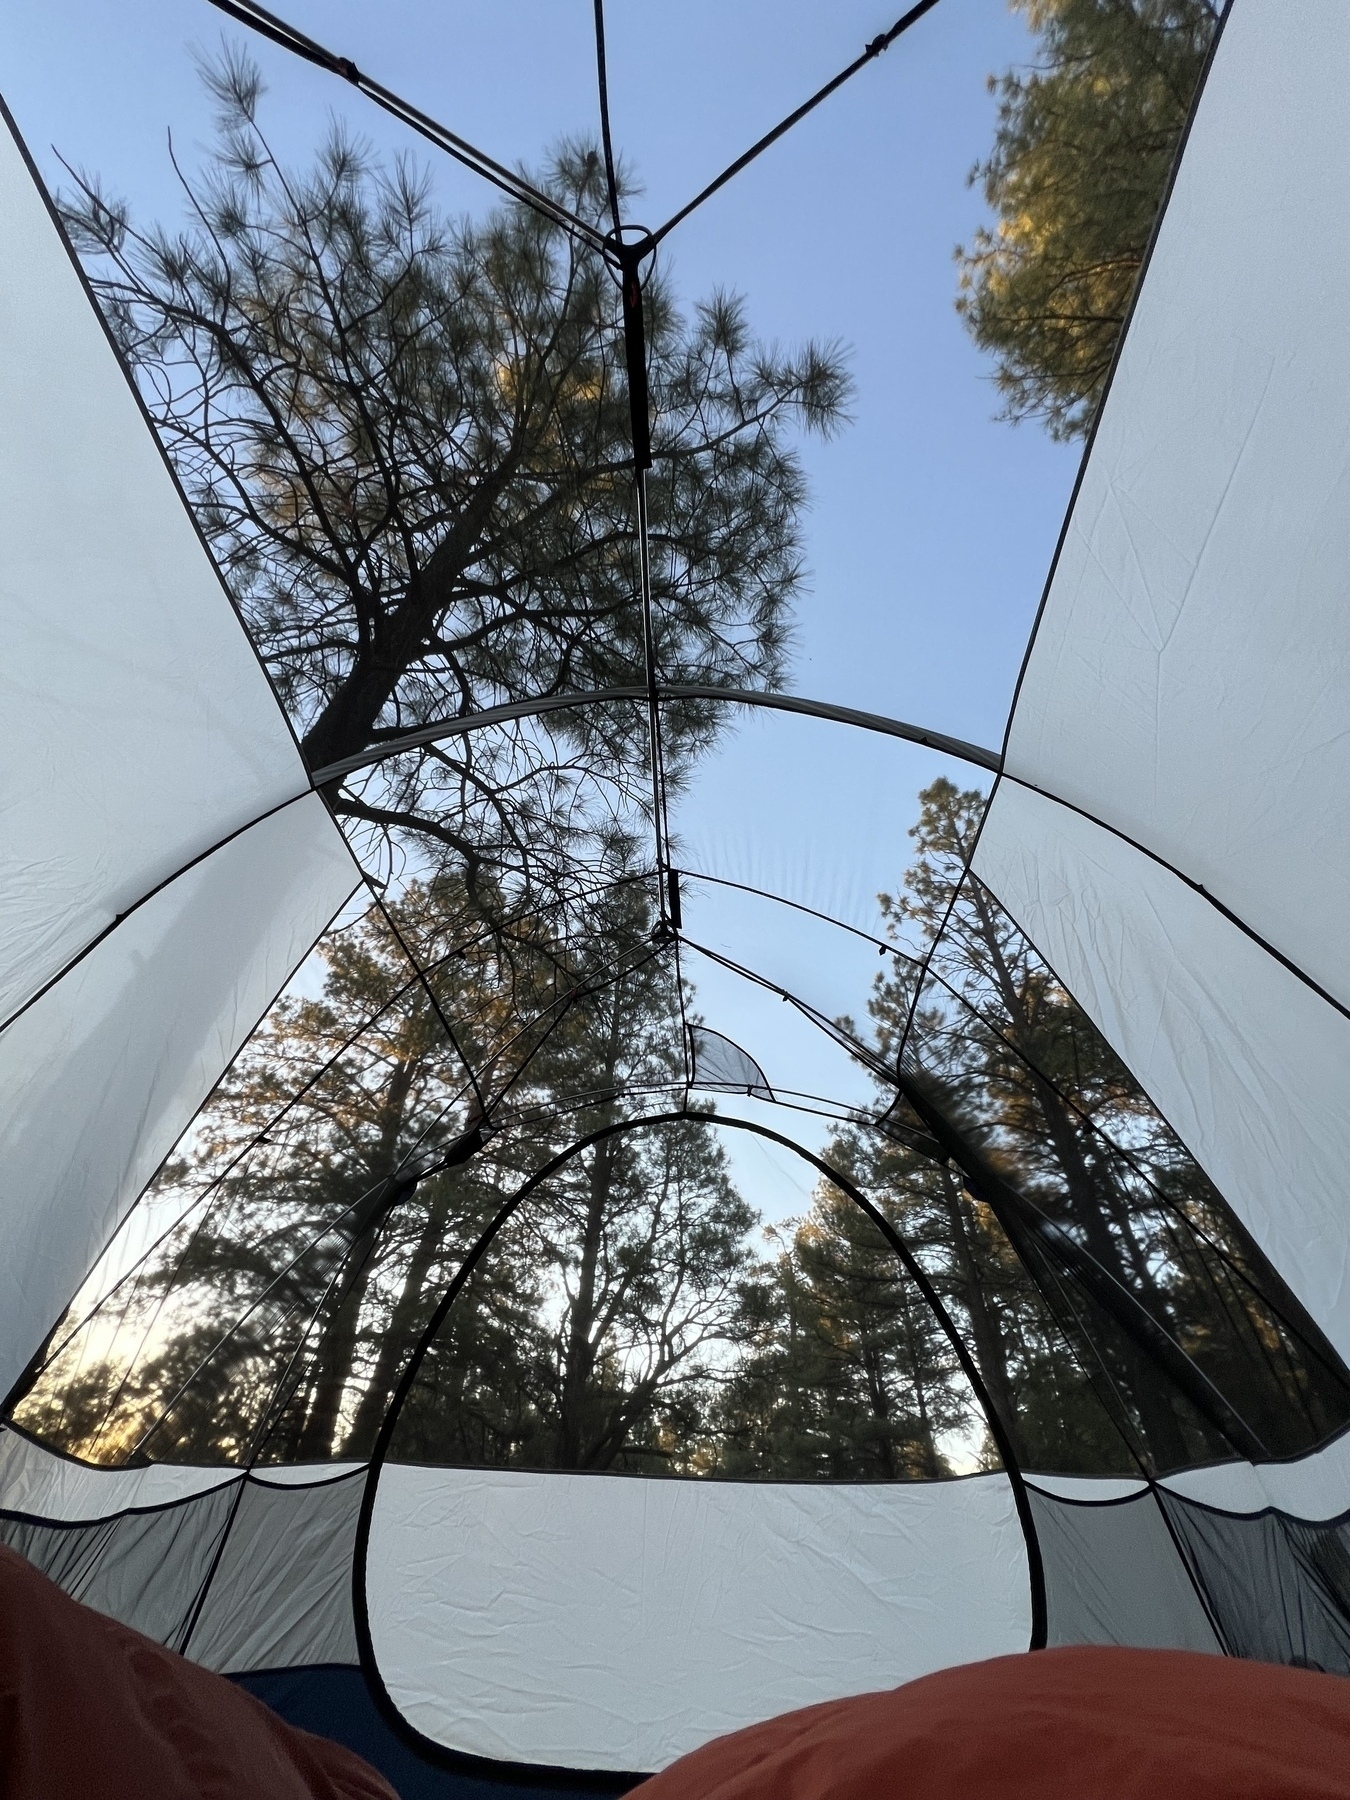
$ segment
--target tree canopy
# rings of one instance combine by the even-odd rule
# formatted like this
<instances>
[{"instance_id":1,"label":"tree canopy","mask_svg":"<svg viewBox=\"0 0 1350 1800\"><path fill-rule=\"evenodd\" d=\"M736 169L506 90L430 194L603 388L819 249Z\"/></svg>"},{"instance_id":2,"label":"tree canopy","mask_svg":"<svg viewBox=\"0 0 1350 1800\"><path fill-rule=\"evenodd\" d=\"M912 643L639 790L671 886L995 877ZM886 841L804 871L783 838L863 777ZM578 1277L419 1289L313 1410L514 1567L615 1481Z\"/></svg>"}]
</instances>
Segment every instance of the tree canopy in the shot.
<instances>
[{"instance_id":1,"label":"tree canopy","mask_svg":"<svg viewBox=\"0 0 1350 1800\"><path fill-rule=\"evenodd\" d=\"M1208 1400L1220 1393L1270 1453L1283 1454L1322 1438L1350 1413L1350 1391L1329 1346L1134 1079L1026 938L968 869L986 796L943 779L923 791L914 860L898 895L882 899L898 941L915 931L928 954L918 963L900 958L876 981L871 1008L879 1065L919 1072L970 1151L1012 1191L1013 1206L980 1194L935 1148L903 1098L894 1098L877 1131L846 1130L831 1154L895 1219L953 1309L1021 1459L1031 1467L1092 1470L1167 1469L1233 1452ZM1158 1327L1187 1358L1161 1354ZM879 1076L881 1104L895 1087Z\"/></svg>"},{"instance_id":2,"label":"tree canopy","mask_svg":"<svg viewBox=\"0 0 1350 1800\"><path fill-rule=\"evenodd\" d=\"M231 1070L149 1197L178 1221L115 1288L96 1270L16 1417L31 1430L98 1460L266 1461L368 1455L410 1351L483 1232L536 1170L599 1130L626 1128L585 1146L521 1201L458 1290L399 1419L392 1454L404 1460L750 1479L887 1480L939 1477L997 1452L946 1331L881 1230L835 1181L820 1181L805 1212L767 1228L736 1188L714 1116L694 1108L676 1123L643 1125L645 1115L686 1106L680 1037L689 1003L666 945L651 943L645 883L612 888L575 937L563 916L535 916L505 951L498 931L461 938L462 895L446 875L336 928ZM1350 1392L1325 1342L1123 1066L1023 936L966 870L984 796L940 780L922 794L914 864L886 907L897 947L918 940L925 956L892 955L874 983L868 1027L834 1025L874 1070L876 1101L839 1128L828 1153L916 1255L971 1354L1018 1461L1046 1471L1163 1470L1231 1454L1225 1406L1276 1456L1319 1442L1350 1416ZM958 1130L1015 1198L990 1200L927 1136L891 1072L920 1070ZM448 1041L438 1007L455 1020L460 1051L500 1097L490 1133L463 1155L484 1114L468 1069ZM428 980L414 976L400 940L415 942Z\"/></svg>"},{"instance_id":3,"label":"tree canopy","mask_svg":"<svg viewBox=\"0 0 1350 1800\"><path fill-rule=\"evenodd\" d=\"M339 815L416 854L334 926L244 1047L58 1331L14 1416L42 1436L96 1460L276 1461L369 1455L408 1357L447 1302L399 1418L392 1453L402 1460L739 1479L930 1480L1010 1452L1039 1470L1156 1472L1231 1454L1294 1455L1346 1424L1350 1390L1331 1350L1119 1059L970 867L986 795L939 780L921 794L912 863L882 907L889 934L863 1022L816 1018L872 1075L870 1103L835 1111L831 1164L799 1216L765 1223L736 1187L722 1135L685 1056L694 1002L630 827L645 795L641 715L620 705L412 753L329 794ZM408 167L382 168L336 137L307 176L283 171L261 135L257 76L236 61L211 76L223 111L217 173L189 193L197 222L186 234L140 233L88 182L69 213L251 630L315 766L501 701L639 682L643 666L623 349L612 272L589 242L523 208L449 224ZM972 260L967 305L977 335L1053 286L1070 355L1056 373L1028 335L1007 337L1009 405L1080 430L1123 314L1129 232L1146 228L1207 33L1198 0L1024 0L1051 53L1046 70L1003 83L999 147L985 174L1007 227ZM768 353L752 341L739 303L715 296L684 319L659 278L646 290L657 462L651 489L662 675L736 687L779 679L800 563L801 475L787 433L838 424L848 387L831 352ZM598 158L572 145L544 179L571 208L604 218ZM675 780L716 730L709 711L673 708L666 748ZM1080 164L1097 131L1134 174L1108 207Z\"/></svg>"},{"instance_id":4,"label":"tree canopy","mask_svg":"<svg viewBox=\"0 0 1350 1800\"><path fill-rule=\"evenodd\" d=\"M1215 0L1009 0L1037 37L1038 64L990 80L999 102L993 150L973 171L997 220L957 253L962 276L958 306L977 345L993 355L1006 418L1039 418L1058 439L1084 436L1091 423L1127 312L1189 108L1221 10Z\"/></svg>"},{"instance_id":5,"label":"tree canopy","mask_svg":"<svg viewBox=\"0 0 1350 1800\"><path fill-rule=\"evenodd\" d=\"M251 62L229 54L205 72L219 109L219 132L207 173L183 180L190 221L182 230L134 228L125 207L81 177L64 213L217 558L315 770L419 728L515 700L644 682L634 486L619 288L599 249L566 226L515 203L475 220L450 220L437 208L428 176L408 161L383 163L338 130L305 172L274 158L260 121L262 82ZM780 681L803 564L799 525L806 484L790 439L797 429L831 432L844 421L849 383L836 348L769 349L756 341L739 298L715 292L684 313L658 270L644 290L655 464L649 482L657 658L663 681L751 687ZM473 886L523 874L556 886L562 851L610 838L647 796L645 722L635 706L556 713L548 731L526 722L409 753L329 791L339 817L449 855ZM604 171L593 147L564 143L539 182L577 215L607 224ZM718 714L698 705L668 708L665 751L671 780L717 729Z\"/></svg>"}]
</instances>

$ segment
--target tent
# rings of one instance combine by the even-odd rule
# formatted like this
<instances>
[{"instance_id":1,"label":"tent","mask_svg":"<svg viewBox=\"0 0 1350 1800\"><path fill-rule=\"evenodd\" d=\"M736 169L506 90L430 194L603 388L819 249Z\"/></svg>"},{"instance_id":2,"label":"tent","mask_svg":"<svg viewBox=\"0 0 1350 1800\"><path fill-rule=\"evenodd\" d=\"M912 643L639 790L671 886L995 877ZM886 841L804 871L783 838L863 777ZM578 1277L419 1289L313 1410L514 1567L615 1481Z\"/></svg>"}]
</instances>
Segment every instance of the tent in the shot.
<instances>
[{"instance_id":1,"label":"tent","mask_svg":"<svg viewBox=\"0 0 1350 1800\"><path fill-rule=\"evenodd\" d=\"M439 704L317 764L296 737L306 702L255 649L12 120L0 138L0 422L8 774L0 962L0 1386L0 1535L71 1593L349 1742L428 1792L618 1791L713 1736L787 1710L1044 1644L1194 1649L1350 1673L1350 1225L1350 1039L1346 446L1350 382L1339 213L1350 170L1342 113L1350 22L1311 0L1235 0L1212 55L1054 559L1002 746L988 749L855 707L662 668L648 582L632 595L631 679ZM849 747L925 743L985 789L970 835L930 850L932 920L871 938L738 867L692 856L701 767L663 786L668 743L711 737L730 714ZM466 900L436 913L437 877L333 805L344 783L375 814L413 768L456 771L433 792L447 829L488 796L508 810L520 767L560 780L510 824L542 839L616 744L630 762L629 829L549 837L550 873L502 876L465 936ZM417 1105L355 1188L325 1178L354 1096L369 1102L419 1031ZM798 1175L812 1219L766 1252L727 1172L728 1147L754 1140ZM646 454L641 289L651 237L594 229L615 276L640 470ZM792 1062L801 1027L865 1073L871 1104L820 1097ZM848 1016L815 986L827 941L871 959ZM778 1009L749 1045L707 998L738 982ZM233 13L322 64L327 54L242 0ZM89 1395L117 1345L121 1378Z\"/></svg>"}]
</instances>

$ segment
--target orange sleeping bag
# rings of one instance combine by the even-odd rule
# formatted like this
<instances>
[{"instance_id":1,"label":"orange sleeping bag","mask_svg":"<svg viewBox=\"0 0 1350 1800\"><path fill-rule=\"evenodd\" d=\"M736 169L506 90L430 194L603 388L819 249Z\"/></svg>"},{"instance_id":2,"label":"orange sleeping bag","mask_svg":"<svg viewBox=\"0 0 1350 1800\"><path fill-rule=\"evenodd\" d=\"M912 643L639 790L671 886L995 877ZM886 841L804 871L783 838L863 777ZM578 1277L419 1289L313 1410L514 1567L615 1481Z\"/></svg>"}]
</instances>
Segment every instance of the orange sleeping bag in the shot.
<instances>
[{"instance_id":1,"label":"orange sleeping bag","mask_svg":"<svg viewBox=\"0 0 1350 1800\"><path fill-rule=\"evenodd\" d=\"M714 1740L634 1790L641 1800L1350 1800L1350 1681L1337 1676L1195 1653L1083 1647L1011 1656L943 1671L890 1691L814 1706Z\"/></svg>"},{"instance_id":2,"label":"orange sleeping bag","mask_svg":"<svg viewBox=\"0 0 1350 1800\"><path fill-rule=\"evenodd\" d=\"M0 1800L397 1800L393 1790L356 1755L333 1743L293 1728L235 1685L70 1598L17 1554L0 1546Z\"/></svg>"}]
</instances>

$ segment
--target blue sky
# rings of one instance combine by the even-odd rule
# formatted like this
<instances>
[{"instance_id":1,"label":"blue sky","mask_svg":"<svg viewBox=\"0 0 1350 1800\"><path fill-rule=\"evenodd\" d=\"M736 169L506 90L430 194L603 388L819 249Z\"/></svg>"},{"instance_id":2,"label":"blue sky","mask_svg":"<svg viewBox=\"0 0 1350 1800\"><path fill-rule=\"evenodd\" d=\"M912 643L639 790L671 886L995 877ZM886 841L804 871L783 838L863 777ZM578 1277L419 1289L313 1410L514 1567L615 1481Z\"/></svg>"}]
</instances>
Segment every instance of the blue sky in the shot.
<instances>
[{"instance_id":1,"label":"blue sky","mask_svg":"<svg viewBox=\"0 0 1350 1800\"><path fill-rule=\"evenodd\" d=\"M970 238L985 212L966 175L991 142L995 107L985 77L1028 58L1031 41L1001 0L943 0L933 13L671 236L662 261L686 300L723 285L744 293L757 332L789 343L812 335L846 344L858 388L854 424L832 443L805 446L813 497L806 533L811 582L801 604L791 688L996 746L1079 459L1032 427L1000 424L988 369L956 317L954 244ZM608 0L612 116L618 148L646 189L634 213L654 225L892 22L884 0L718 0ZM685 863L783 892L868 931L880 928L874 895L901 879L918 788L949 764L911 747L806 720L764 716L742 723L703 772L677 818ZM52 149L100 174L143 217L177 218L181 206L166 152L166 129L190 166L211 132L191 53L243 35L201 0L49 0L5 9L0 25L0 86L44 173L59 173ZM560 136L595 132L591 0L284 0L286 16L504 161L538 162ZM706 889L690 896L691 933L792 985L827 1011L863 1012L876 953L776 908ZM849 1098L864 1091L840 1057L775 999L692 962L706 1019L747 1046L777 1084ZM335 79L255 43L271 91L262 122L285 155L303 158L336 112L383 150L423 148ZM747 1192L773 1214L800 1209L805 1171L776 1174L758 1150L735 1151ZM480 209L493 195L447 159L432 163L447 208ZM803 1142L820 1144L824 1127L803 1123Z\"/></svg>"}]
</instances>

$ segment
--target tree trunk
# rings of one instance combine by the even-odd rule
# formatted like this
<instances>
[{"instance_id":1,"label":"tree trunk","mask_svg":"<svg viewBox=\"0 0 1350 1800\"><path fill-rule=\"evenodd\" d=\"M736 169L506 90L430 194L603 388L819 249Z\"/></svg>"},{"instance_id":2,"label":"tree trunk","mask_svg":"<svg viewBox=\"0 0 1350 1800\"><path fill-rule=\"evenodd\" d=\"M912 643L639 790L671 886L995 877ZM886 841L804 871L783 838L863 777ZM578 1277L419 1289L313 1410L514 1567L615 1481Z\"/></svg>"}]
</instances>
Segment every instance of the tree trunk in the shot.
<instances>
[{"instance_id":1,"label":"tree trunk","mask_svg":"<svg viewBox=\"0 0 1350 1800\"><path fill-rule=\"evenodd\" d=\"M316 1355L309 1408L296 1452L301 1460L323 1460L333 1454L343 1398L351 1380L359 1336L361 1312L376 1263L376 1243L382 1219L378 1214L347 1248L347 1268L333 1299ZM409 1056L396 1061L380 1110L378 1136L368 1161L363 1191L389 1179L393 1174L416 1062Z\"/></svg>"},{"instance_id":2,"label":"tree trunk","mask_svg":"<svg viewBox=\"0 0 1350 1800\"><path fill-rule=\"evenodd\" d=\"M520 430L501 462L479 480L468 503L421 570L412 569L403 601L389 612L376 608L370 638L303 737L302 747L311 768L317 769L367 748L385 707L437 631L453 596L455 582L479 551L481 539L497 503L515 475L523 453L523 434Z\"/></svg>"},{"instance_id":3,"label":"tree trunk","mask_svg":"<svg viewBox=\"0 0 1350 1800\"><path fill-rule=\"evenodd\" d=\"M1020 992L1009 968L982 890L973 882L972 897L994 976L1011 1024L1014 1044L1023 1051L1033 1092L1063 1176L1075 1222L1081 1226L1089 1250L1095 1261L1128 1291L1137 1295L1164 1327L1171 1331L1170 1309L1150 1273L1140 1281L1126 1265L1098 1184L1098 1172L1088 1164L1076 1126L1057 1090L1041 1073L1034 1060L1033 1033ZM1188 1447L1172 1403L1173 1385L1170 1379L1127 1334L1121 1331L1112 1346L1145 1431L1148 1447L1163 1464L1174 1465L1187 1459ZM1122 1220L1114 1219L1117 1226L1132 1237Z\"/></svg>"},{"instance_id":4,"label":"tree trunk","mask_svg":"<svg viewBox=\"0 0 1350 1800\"><path fill-rule=\"evenodd\" d=\"M615 1139L606 1139L595 1146L587 1182L587 1209L583 1231L576 1289L570 1310L561 1390L557 1439L557 1466L574 1470L584 1465L584 1416L592 1378L597 1347L592 1338L596 1314L596 1279L599 1255L609 1206Z\"/></svg>"},{"instance_id":5,"label":"tree trunk","mask_svg":"<svg viewBox=\"0 0 1350 1800\"><path fill-rule=\"evenodd\" d=\"M618 1140L612 1136L594 1146L587 1182L587 1210L582 1234L576 1290L569 1313L557 1434L557 1467L573 1469L588 1465L585 1461L585 1414L592 1381L597 1346L592 1337L597 1315L596 1292L598 1262L611 1200L612 1178ZM611 992L601 1091L612 1090L618 1065L623 1017L621 982ZM610 1102L600 1110L607 1123L615 1110Z\"/></svg>"},{"instance_id":6,"label":"tree trunk","mask_svg":"<svg viewBox=\"0 0 1350 1800\"><path fill-rule=\"evenodd\" d=\"M924 1475L935 1480L941 1472L933 1425L928 1403L927 1388L924 1376L924 1359L921 1333L915 1330L913 1298L907 1293L901 1295L904 1333L911 1367L919 1424L919 1441Z\"/></svg>"},{"instance_id":7,"label":"tree trunk","mask_svg":"<svg viewBox=\"0 0 1350 1800\"><path fill-rule=\"evenodd\" d=\"M879 1347L865 1333L862 1349L862 1363L869 1404L873 1417L880 1426L878 1459L881 1466L880 1472L886 1479L894 1479L897 1473L892 1430L890 1397L887 1391Z\"/></svg>"},{"instance_id":8,"label":"tree trunk","mask_svg":"<svg viewBox=\"0 0 1350 1800\"><path fill-rule=\"evenodd\" d=\"M400 1370L412 1348L412 1338L426 1303L426 1279L444 1250L445 1230L455 1195L448 1183L429 1209L408 1266L399 1296L383 1332L375 1366L358 1406L343 1448L344 1456L359 1457L369 1456Z\"/></svg>"},{"instance_id":9,"label":"tree trunk","mask_svg":"<svg viewBox=\"0 0 1350 1800\"><path fill-rule=\"evenodd\" d=\"M1008 1437L1020 1467L1025 1462L1025 1448L1020 1428L1018 1410L1010 1375L1007 1342L1000 1322L989 1300L983 1274L971 1244L960 1188L949 1167L940 1169L944 1210L964 1291L962 1297L971 1327L976 1360L993 1406Z\"/></svg>"}]
</instances>

